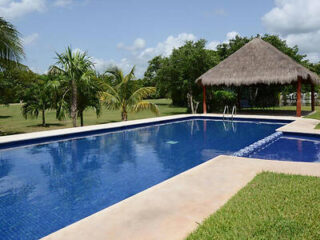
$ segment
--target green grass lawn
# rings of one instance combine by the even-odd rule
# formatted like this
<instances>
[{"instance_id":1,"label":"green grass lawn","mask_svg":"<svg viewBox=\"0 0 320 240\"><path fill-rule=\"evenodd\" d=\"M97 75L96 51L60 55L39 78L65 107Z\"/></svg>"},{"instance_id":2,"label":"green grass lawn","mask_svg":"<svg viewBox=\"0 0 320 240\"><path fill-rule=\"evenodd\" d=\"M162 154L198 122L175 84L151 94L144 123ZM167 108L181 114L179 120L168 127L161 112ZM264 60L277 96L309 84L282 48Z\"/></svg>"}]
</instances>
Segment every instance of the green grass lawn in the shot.
<instances>
[{"instance_id":1,"label":"green grass lawn","mask_svg":"<svg viewBox=\"0 0 320 240\"><path fill-rule=\"evenodd\" d=\"M71 119L67 119L64 121L58 121L55 117L55 111L48 111L46 114L46 119L48 126L44 127L40 126L41 122L41 116L37 119L26 119L22 117L21 110L21 104L13 104L9 106L0 106L0 135L7 135L19 133L23 133L39 131L72 127ZM120 115L120 111L109 111L103 108L101 115L98 119L94 111L95 110L90 109L85 112L84 117L84 121L85 125L90 125L106 123L120 121L121 119ZM187 108L176 107L172 106L170 99L158 99L156 100L150 100L157 104L160 110L160 116L164 116L185 113ZM155 117L155 115L149 111L146 111L138 113L129 113L129 120L139 119L146 118Z\"/></svg>"},{"instance_id":2,"label":"green grass lawn","mask_svg":"<svg viewBox=\"0 0 320 240\"><path fill-rule=\"evenodd\" d=\"M190 235L186 240L223 239L312 239L320 239L320 178L304 176L267 173L262 173L257 176L245 187L241 190L219 210L207 219L199 226L197 230Z\"/></svg>"}]
</instances>

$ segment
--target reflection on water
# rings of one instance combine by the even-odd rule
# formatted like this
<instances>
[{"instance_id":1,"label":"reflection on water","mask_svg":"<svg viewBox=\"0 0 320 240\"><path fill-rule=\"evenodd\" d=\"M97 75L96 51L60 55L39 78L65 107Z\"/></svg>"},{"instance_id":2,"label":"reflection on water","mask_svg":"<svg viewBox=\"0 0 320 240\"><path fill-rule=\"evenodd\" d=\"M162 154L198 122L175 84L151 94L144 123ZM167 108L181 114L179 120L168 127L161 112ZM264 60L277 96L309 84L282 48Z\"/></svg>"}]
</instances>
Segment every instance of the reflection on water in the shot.
<instances>
[{"instance_id":1,"label":"reflection on water","mask_svg":"<svg viewBox=\"0 0 320 240\"><path fill-rule=\"evenodd\" d=\"M230 154L274 132L280 125L272 124L259 124L242 122L230 123L225 123L221 121L201 120L191 120L104 134L77 139L27 147L0 151L0 236L4 239L37 239L122 200L162 181L178 174L220 154Z\"/></svg>"}]
</instances>

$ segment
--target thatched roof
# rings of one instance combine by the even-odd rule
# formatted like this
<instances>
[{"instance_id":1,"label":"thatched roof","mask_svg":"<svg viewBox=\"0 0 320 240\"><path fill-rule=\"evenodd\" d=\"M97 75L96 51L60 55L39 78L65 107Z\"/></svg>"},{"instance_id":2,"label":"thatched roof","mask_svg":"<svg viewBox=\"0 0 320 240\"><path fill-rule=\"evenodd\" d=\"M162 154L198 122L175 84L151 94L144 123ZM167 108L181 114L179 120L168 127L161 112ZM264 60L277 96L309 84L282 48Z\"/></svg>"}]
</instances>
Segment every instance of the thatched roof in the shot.
<instances>
[{"instance_id":1,"label":"thatched roof","mask_svg":"<svg viewBox=\"0 0 320 240\"><path fill-rule=\"evenodd\" d=\"M199 77L196 81L204 85L233 85L237 86L242 85L249 85L261 83L264 84L287 84L297 80L297 76L301 76L304 80L309 80L318 85L320 82L318 75L312 72L289 57L270 44L259 38L255 38L217 65Z\"/></svg>"}]
</instances>

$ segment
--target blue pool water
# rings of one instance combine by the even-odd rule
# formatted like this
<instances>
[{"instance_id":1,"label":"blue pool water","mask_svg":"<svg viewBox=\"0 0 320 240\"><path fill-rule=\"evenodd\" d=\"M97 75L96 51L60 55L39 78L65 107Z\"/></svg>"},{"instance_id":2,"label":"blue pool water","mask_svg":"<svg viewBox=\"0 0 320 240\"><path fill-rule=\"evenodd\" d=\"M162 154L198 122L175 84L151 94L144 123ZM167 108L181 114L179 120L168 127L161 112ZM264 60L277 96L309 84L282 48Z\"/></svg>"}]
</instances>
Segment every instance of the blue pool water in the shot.
<instances>
[{"instance_id":1,"label":"blue pool water","mask_svg":"<svg viewBox=\"0 0 320 240\"><path fill-rule=\"evenodd\" d=\"M174 122L112 132L44 144L0 150L0 235L2 239L35 239L40 238L120 201L221 154L232 154L274 133L281 124L238 121L232 123L228 122L200 119L192 119L178 122ZM263 150L250 153L255 157L261 155L265 156L273 154L280 149L283 144L279 138L278 144L270 145ZM288 150L281 158L288 160L296 155ZM302 150L313 148L318 151L318 147L310 146L309 143L302 143ZM294 141L289 147L300 149L300 145Z\"/></svg>"},{"instance_id":2,"label":"blue pool water","mask_svg":"<svg viewBox=\"0 0 320 240\"><path fill-rule=\"evenodd\" d=\"M311 162L320 162L320 138L317 137L303 136L288 134L283 134L271 142L256 149L246 157L274 160L290 161Z\"/></svg>"}]
</instances>

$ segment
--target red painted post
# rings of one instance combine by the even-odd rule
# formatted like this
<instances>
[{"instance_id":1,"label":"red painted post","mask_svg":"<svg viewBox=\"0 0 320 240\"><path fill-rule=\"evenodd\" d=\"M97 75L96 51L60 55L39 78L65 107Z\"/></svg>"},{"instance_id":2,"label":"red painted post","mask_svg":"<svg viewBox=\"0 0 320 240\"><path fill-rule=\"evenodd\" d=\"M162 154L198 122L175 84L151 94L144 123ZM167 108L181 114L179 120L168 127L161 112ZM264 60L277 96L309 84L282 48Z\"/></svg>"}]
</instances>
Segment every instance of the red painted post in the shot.
<instances>
[{"instance_id":1,"label":"red painted post","mask_svg":"<svg viewBox=\"0 0 320 240\"><path fill-rule=\"evenodd\" d=\"M296 110L296 115L297 117L301 117L301 85L302 79L299 75L297 83L297 95Z\"/></svg>"},{"instance_id":2,"label":"red painted post","mask_svg":"<svg viewBox=\"0 0 320 240\"><path fill-rule=\"evenodd\" d=\"M314 111L315 111L315 98L314 89L314 85L315 84L311 83L311 110Z\"/></svg>"},{"instance_id":3,"label":"red painted post","mask_svg":"<svg viewBox=\"0 0 320 240\"><path fill-rule=\"evenodd\" d=\"M203 113L206 114L207 112L206 97L206 88L207 87L203 86Z\"/></svg>"}]
</instances>

